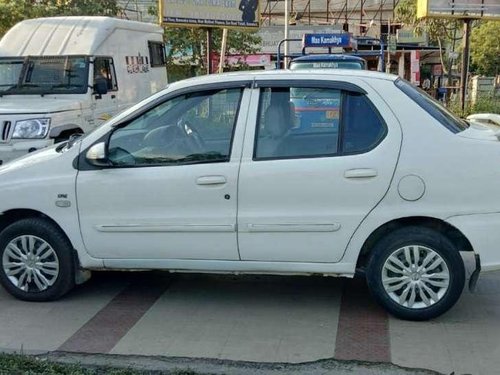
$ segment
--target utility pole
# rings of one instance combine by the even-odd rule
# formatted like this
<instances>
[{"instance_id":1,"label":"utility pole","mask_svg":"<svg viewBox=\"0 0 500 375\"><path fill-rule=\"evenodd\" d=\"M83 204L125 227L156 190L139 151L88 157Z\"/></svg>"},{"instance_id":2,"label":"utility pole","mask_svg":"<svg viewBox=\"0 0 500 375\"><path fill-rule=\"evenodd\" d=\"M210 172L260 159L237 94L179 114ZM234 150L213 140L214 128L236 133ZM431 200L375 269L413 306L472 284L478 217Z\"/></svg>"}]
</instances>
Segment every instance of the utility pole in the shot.
<instances>
[{"instance_id":1,"label":"utility pole","mask_svg":"<svg viewBox=\"0 0 500 375\"><path fill-rule=\"evenodd\" d=\"M285 41L284 50L284 68L286 69L288 66L288 59L289 51L288 46L289 32L288 28L289 24L289 0L285 0L285 11L284 9L285 15L284 19L285 17L284 23L285 21L284 30L284 37Z\"/></svg>"},{"instance_id":2,"label":"utility pole","mask_svg":"<svg viewBox=\"0 0 500 375\"><path fill-rule=\"evenodd\" d=\"M206 53L206 59L207 74L211 74L212 72L212 61L211 57L212 53L212 32L211 28L207 28Z\"/></svg>"},{"instance_id":3,"label":"utility pole","mask_svg":"<svg viewBox=\"0 0 500 375\"><path fill-rule=\"evenodd\" d=\"M225 62L225 58L227 46L228 29L224 27L223 32L221 46L220 60L219 65L218 74L223 73L224 64Z\"/></svg>"},{"instance_id":4,"label":"utility pole","mask_svg":"<svg viewBox=\"0 0 500 375\"><path fill-rule=\"evenodd\" d=\"M470 27L471 19L464 19L464 28L463 45L464 47L462 57L462 65L460 95L460 101L462 113L463 115L465 111L466 94L467 92L468 77L469 65L470 41Z\"/></svg>"}]
</instances>

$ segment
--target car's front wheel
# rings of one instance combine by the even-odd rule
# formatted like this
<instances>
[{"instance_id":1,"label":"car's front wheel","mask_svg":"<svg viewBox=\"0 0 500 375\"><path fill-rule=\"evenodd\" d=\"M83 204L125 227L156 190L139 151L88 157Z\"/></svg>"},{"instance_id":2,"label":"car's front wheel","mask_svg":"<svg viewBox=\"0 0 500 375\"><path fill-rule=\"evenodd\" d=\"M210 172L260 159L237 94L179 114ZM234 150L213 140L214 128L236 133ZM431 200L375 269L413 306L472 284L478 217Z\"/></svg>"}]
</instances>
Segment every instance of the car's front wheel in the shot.
<instances>
[{"instance_id":1,"label":"car's front wheel","mask_svg":"<svg viewBox=\"0 0 500 375\"><path fill-rule=\"evenodd\" d=\"M388 311L395 316L403 319L414 320L426 320L439 316L451 308L459 298L463 289L465 281L465 271L463 261L459 252L448 238L439 232L425 227L407 227L392 232L382 239L374 246L368 265L366 274L368 285L375 299Z\"/></svg>"},{"instance_id":2,"label":"car's front wheel","mask_svg":"<svg viewBox=\"0 0 500 375\"><path fill-rule=\"evenodd\" d=\"M17 221L6 228L0 233L0 282L10 294L20 299L31 301L47 301L57 299L69 291L74 285L74 266L72 256L72 246L58 227L48 220L39 218L30 218Z\"/></svg>"}]
</instances>

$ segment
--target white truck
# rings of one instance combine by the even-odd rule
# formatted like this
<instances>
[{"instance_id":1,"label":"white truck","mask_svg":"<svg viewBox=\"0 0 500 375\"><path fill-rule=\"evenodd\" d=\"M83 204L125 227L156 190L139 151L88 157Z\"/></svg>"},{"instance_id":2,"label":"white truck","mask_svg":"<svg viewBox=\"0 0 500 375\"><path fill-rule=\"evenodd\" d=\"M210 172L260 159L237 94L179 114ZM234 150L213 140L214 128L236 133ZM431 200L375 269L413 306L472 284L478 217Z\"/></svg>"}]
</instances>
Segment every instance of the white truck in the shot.
<instances>
[{"instance_id":1,"label":"white truck","mask_svg":"<svg viewBox=\"0 0 500 375\"><path fill-rule=\"evenodd\" d=\"M104 17L55 17L26 20L17 24L0 40L0 164L66 139L75 134L89 132L120 111L164 88L167 83L163 37L163 29L157 25Z\"/></svg>"}]
</instances>

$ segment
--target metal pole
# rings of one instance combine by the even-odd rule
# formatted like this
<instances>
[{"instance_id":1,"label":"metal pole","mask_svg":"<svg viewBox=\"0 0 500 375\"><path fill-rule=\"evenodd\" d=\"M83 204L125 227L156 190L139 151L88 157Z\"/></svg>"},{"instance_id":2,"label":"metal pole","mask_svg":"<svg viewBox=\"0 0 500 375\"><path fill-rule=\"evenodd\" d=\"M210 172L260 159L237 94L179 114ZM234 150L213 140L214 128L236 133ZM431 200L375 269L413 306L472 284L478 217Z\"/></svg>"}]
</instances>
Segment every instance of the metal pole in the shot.
<instances>
[{"instance_id":1,"label":"metal pole","mask_svg":"<svg viewBox=\"0 0 500 375\"><path fill-rule=\"evenodd\" d=\"M211 28L207 28L206 53L207 55L206 58L207 74L211 74L212 70L212 61L211 57L212 51L212 32Z\"/></svg>"},{"instance_id":2,"label":"metal pole","mask_svg":"<svg viewBox=\"0 0 500 375\"><path fill-rule=\"evenodd\" d=\"M363 25L363 20L364 4L364 0L361 0L360 13L360 24L359 31L360 35L364 35L363 30L364 30Z\"/></svg>"},{"instance_id":3,"label":"metal pole","mask_svg":"<svg viewBox=\"0 0 500 375\"><path fill-rule=\"evenodd\" d=\"M349 31L348 28L348 0L345 0L345 20L343 28L344 31Z\"/></svg>"},{"instance_id":4,"label":"metal pole","mask_svg":"<svg viewBox=\"0 0 500 375\"><path fill-rule=\"evenodd\" d=\"M461 87L460 100L462 115L465 111L465 107L467 88L467 82L469 66L470 39L470 25L471 19L464 19L464 34L463 45L464 45L462 57Z\"/></svg>"},{"instance_id":5,"label":"metal pole","mask_svg":"<svg viewBox=\"0 0 500 375\"><path fill-rule=\"evenodd\" d=\"M286 69L288 66L288 53L289 55L288 44L289 32L288 28L289 20L289 0L285 0L285 15L284 36L285 41L284 50L284 68Z\"/></svg>"},{"instance_id":6,"label":"metal pole","mask_svg":"<svg viewBox=\"0 0 500 375\"><path fill-rule=\"evenodd\" d=\"M390 45L390 39L392 38L391 33L391 23L389 18L388 23L388 27L387 46L387 60L385 68L384 66L386 74L387 73L390 73L390 60L391 62L389 43Z\"/></svg>"}]
</instances>

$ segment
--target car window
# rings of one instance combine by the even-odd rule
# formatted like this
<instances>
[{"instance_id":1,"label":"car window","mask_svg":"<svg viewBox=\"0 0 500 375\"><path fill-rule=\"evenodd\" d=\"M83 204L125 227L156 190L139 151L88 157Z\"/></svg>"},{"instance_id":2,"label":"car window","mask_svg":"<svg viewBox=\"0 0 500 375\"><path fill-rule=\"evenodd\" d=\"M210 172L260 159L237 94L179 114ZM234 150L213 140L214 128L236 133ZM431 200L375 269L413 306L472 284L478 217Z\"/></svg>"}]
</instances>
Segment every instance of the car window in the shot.
<instances>
[{"instance_id":1,"label":"car window","mask_svg":"<svg viewBox=\"0 0 500 375\"><path fill-rule=\"evenodd\" d=\"M339 123L341 96L341 90L322 88L265 88L261 90L255 154L256 159L269 158L307 157L336 154L338 149Z\"/></svg>"},{"instance_id":2,"label":"car window","mask_svg":"<svg viewBox=\"0 0 500 375\"><path fill-rule=\"evenodd\" d=\"M94 81L97 79L105 79L107 84L108 91L118 91L118 86L116 76L115 68L113 58L109 57L96 57L94 61Z\"/></svg>"},{"instance_id":3,"label":"car window","mask_svg":"<svg viewBox=\"0 0 500 375\"><path fill-rule=\"evenodd\" d=\"M186 164L206 162L223 162L229 160L231 148L233 132L236 123L240 101L242 94L242 88L236 88L192 93L169 99L112 133L108 146L109 159L115 166L140 166Z\"/></svg>"},{"instance_id":4,"label":"car window","mask_svg":"<svg viewBox=\"0 0 500 375\"><path fill-rule=\"evenodd\" d=\"M468 128L469 126L467 122L455 116L455 115L445 108L437 101L422 90L414 86L410 83L400 78L395 81L395 85L429 114L437 120L441 124L453 133L458 133Z\"/></svg>"},{"instance_id":5,"label":"car window","mask_svg":"<svg viewBox=\"0 0 500 375\"><path fill-rule=\"evenodd\" d=\"M289 88L279 87L275 88L262 88L261 90L254 156L255 160L264 159L295 158L333 156L367 152L377 145L384 137L386 133L386 125L372 103L363 94L328 88L293 87Z\"/></svg>"},{"instance_id":6,"label":"car window","mask_svg":"<svg viewBox=\"0 0 500 375\"><path fill-rule=\"evenodd\" d=\"M353 93L345 93L343 124L343 134L342 151L347 154L360 153L368 151L378 144L380 140L384 137L386 131L386 127L382 119L369 100L363 94Z\"/></svg>"}]
</instances>

